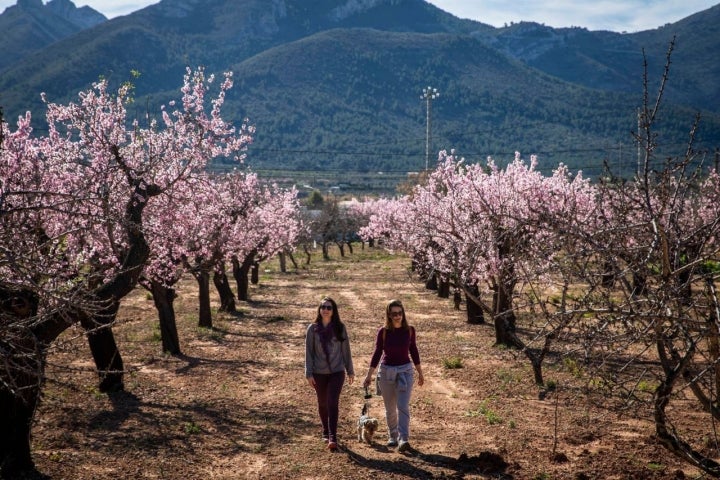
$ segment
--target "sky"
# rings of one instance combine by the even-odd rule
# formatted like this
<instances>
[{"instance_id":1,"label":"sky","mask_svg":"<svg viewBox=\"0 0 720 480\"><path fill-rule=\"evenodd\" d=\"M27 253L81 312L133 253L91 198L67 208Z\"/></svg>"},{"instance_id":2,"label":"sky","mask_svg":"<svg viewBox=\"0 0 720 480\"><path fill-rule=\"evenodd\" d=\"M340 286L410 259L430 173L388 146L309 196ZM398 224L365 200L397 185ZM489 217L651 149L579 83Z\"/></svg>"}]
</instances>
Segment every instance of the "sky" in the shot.
<instances>
[{"instance_id":1,"label":"sky","mask_svg":"<svg viewBox=\"0 0 720 480\"><path fill-rule=\"evenodd\" d=\"M683 18L711 7L720 0L515 0L428 0L434 5L461 18L468 18L498 27L514 22L531 21L554 27L584 27L590 30L608 30L618 32L634 32L656 28L668 23L673 23ZM88 5L109 18L129 14L159 0L72 0L77 7ZM0 0L0 11L11 5L15 4L17 0Z\"/></svg>"}]
</instances>

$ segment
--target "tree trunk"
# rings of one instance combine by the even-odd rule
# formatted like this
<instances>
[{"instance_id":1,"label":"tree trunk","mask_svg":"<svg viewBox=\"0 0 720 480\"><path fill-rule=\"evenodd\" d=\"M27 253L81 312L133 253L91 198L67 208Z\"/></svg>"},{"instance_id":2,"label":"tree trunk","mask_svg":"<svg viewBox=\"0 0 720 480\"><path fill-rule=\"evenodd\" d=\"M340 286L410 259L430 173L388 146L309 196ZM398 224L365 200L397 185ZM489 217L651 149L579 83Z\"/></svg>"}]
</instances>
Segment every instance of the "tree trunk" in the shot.
<instances>
[{"instance_id":1,"label":"tree trunk","mask_svg":"<svg viewBox=\"0 0 720 480\"><path fill-rule=\"evenodd\" d=\"M119 302L113 302L109 307L91 317L81 316L81 324L86 331L89 345L97 370L100 382L98 388L102 393L124 391L123 375L124 371L124 365L111 326L115 319L119 306Z\"/></svg>"},{"instance_id":2,"label":"tree trunk","mask_svg":"<svg viewBox=\"0 0 720 480\"><path fill-rule=\"evenodd\" d=\"M281 273L285 273L287 272L286 261L286 256L285 252L280 252L278 255L280 270Z\"/></svg>"},{"instance_id":3,"label":"tree trunk","mask_svg":"<svg viewBox=\"0 0 720 480\"><path fill-rule=\"evenodd\" d=\"M328 246L327 242L323 241L321 247L322 245L322 251L323 259L326 260L330 260Z\"/></svg>"},{"instance_id":4,"label":"tree trunk","mask_svg":"<svg viewBox=\"0 0 720 480\"><path fill-rule=\"evenodd\" d=\"M720 477L720 465L712 459L693 449L691 445L684 441L678 436L676 431L672 424L668 425L666 413L666 409L669 404L674 384L682 367L673 371L667 377L657 388L655 394L654 414L657 438L663 446L678 457L684 460L715 477ZM672 371L665 368L666 372Z\"/></svg>"},{"instance_id":5,"label":"tree trunk","mask_svg":"<svg viewBox=\"0 0 720 480\"><path fill-rule=\"evenodd\" d=\"M208 271L201 270L194 274L199 287L199 327L212 328L212 319L210 299L210 275Z\"/></svg>"},{"instance_id":6,"label":"tree trunk","mask_svg":"<svg viewBox=\"0 0 720 480\"><path fill-rule=\"evenodd\" d=\"M681 302L686 305L690 304L692 301L692 270L687 269L682 271L678 274L679 288L678 297Z\"/></svg>"},{"instance_id":7,"label":"tree trunk","mask_svg":"<svg viewBox=\"0 0 720 480\"><path fill-rule=\"evenodd\" d=\"M441 278L438 284L437 294L439 298L449 298L450 294L450 285L449 281Z\"/></svg>"},{"instance_id":8,"label":"tree trunk","mask_svg":"<svg viewBox=\"0 0 720 480\"><path fill-rule=\"evenodd\" d=\"M257 261L253 261L250 272L250 280L253 285L257 285L259 282L259 271L260 263Z\"/></svg>"},{"instance_id":9,"label":"tree trunk","mask_svg":"<svg viewBox=\"0 0 720 480\"><path fill-rule=\"evenodd\" d=\"M23 320L37 315L38 299L32 292L7 291L0 287L0 314L12 324L15 335L10 339L6 332L0 339L0 351L4 352L4 363L0 368L0 477L9 479L22 478L35 478L39 476L32 461L30 439L32 422L45 377L46 348L64 331L79 320L85 329L98 322L106 328L99 329L91 328L88 332L88 338L93 356L101 376L100 391L122 390L122 362L109 325L115 317L120 300L135 288L143 265L149 254L149 249L142 230L142 213L146 203L136 198L145 198L148 192L138 184L133 200L126 205L125 220L129 247L123 261L121 273L99 286L92 296L93 301L107 302L107 307L92 320L77 312L65 312L56 314L24 326ZM2 325L4 330L10 326ZM15 351L21 355L12 355Z\"/></svg>"},{"instance_id":10,"label":"tree trunk","mask_svg":"<svg viewBox=\"0 0 720 480\"><path fill-rule=\"evenodd\" d=\"M512 236L506 233L498 243L498 257L502 262L502 266L494 281L493 303L494 321L496 337L496 344L501 345L505 345L509 347L518 346L519 339L514 335L516 323L512 301L515 287L517 281L513 262L509 260L510 254L513 250L513 244L514 240Z\"/></svg>"},{"instance_id":11,"label":"tree trunk","mask_svg":"<svg viewBox=\"0 0 720 480\"><path fill-rule=\"evenodd\" d=\"M241 264L237 258L233 257L232 261L233 265L233 273L237 286L237 296L240 301L247 301L249 297L248 296L249 285L248 274L254 260L255 252L253 251L245 257Z\"/></svg>"},{"instance_id":12,"label":"tree trunk","mask_svg":"<svg viewBox=\"0 0 720 480\"><path fill-rule=\"evenodd\" d=\"M303 245L303 247L306 257L306 265L309 265L311 262L311 253L308 248L307 245Z\"/></svg>"},{"instance_id":13,"label":"tree trunk","mask_svg":"<svg viewBox=\"0 0 720 480\"><path fill-rule=\"evenodd\" d=\"M454 310L460 311L460 306L462 302L462 294L460 290L461 289L455 288L453 292L453 300Z\"/></svg>"},{"instance_id":14,"label":"tree trunk","mask_svg":"<svg viewBox=\"0 0 720 480\"><path fill-rule=\"evenodd\" d=\"M26 396L34 396L29 402L13 393L2 386L0 390L0 429L2 433L0 437L0 478L6 479L21 478L35 478L22 476L36 471L32 460L30 444L31 438L31 426L40 391L40 386L27 386Z\"/></svg>"},{"instance_id":15,"label":"tree trunk","mask_svg":"<svg viewBox=\"0 0 720 480\"><path fill-rule=\"evenodd\" d=\"M504 345L510 347L514 347L513 335L514 337L514 329L512 325L514 322L514 315L511 310L495 315L494 323L496 339L496 345Z\"/></svg>"},{"instance_id":16,"label":"tree trunk","mask_svg":"<svg viewBox=\"0 0 720 480\"><path fill-rule=\"evenodd\" d=\"M636 297L637 296L645 296L647 293L647 286L646 281L647 283L646 277L642 275L637 273L633 273L633 288L632 295Z\"/></svg>"},{"instance_id":17,"label":"tree trunk","mask_svg":"<svg viewBox=\"0 0 720 480\"><path fill-rule=\"evenodd\" d=\"M433 273L428 276L428 277L425 284L425 288L429 290L437 290L438 288L437 276Z\"/></svg>"},{"instance_id":18,"label":"tree trunk","mask_svg":"<svg viewBox=\"0 0 720 480\"><path fill-rule=\"evenodd\" d=\"M35 410L40 396L44 375L46 354L43 343L39 343L35 332L30 329L30 324L23 328L24 320L37 315L37 304L35 295L30 292L11 292L0 287L0 313L4 318L15 319L20 328L11 329L5 325L6 332L0 338L0 351L3 355L3 364L0 368L0 478L23 478L22 475L36 472L31 455L31 427Z\"/></svg>"},{"instance_id":19,"label":"tree trunk","mask_svg":"<svg viewBox=\"0 0 720 480\"><path fill-rule=\"evenodd\" d=\"M225 274L224 268L219 271L216 270L213 275L213 281L220 298L220 306L219 311L232 313L236 312L235 297L232 291L226 274Z\"/></svg>"},{"instance_id":20,"label":"tree trunk","mask_svg":"<svg viewBox=\"0 0 720 480\"><path fill-rule=\"evenodd\" d=\"M603 265L603 273L601 277L601 285L606 288L612 288L615 282L615 278L614 267L612 263L606 260Z\"/></svg>"},{"instance_id":21,"label":"tree trunk","mask_svg":"<svg viewBox=\"0 0 720 480\"><path fill-rule=\"evenodd\" d=\"M343 242L336 242L337 245L340 253L340 255L343 259L345 257L345 253L344 244Z\"/></svg>"},{"instance_id":22,"label":"tree trunk","mask_svg":"<svg viewBox=\"0 0 720 480\"><path fill-rule=\"evenodd\" d=\"M349 253L352 255L354 253L353 249L352 242L347 242L346 244L348 248Z\"/></svg>"},{"instance_id":23,"label":"tree trunk","mask_svg":"<svg viewBox=\"0 0 720 480\"><path fill-rule=\"evenodd\" d=\"M720 367L717 365L720 358L720 329L719 331L720 307L712 275L707 275L705 279L710 308L710 313L708 319L708 346L711 364L714 371L715 389L715 399L720 398Z\"/></svg>"},{"instance_id":24,"label":"tree trunk","mask_svg":"<svg viewBox=\"0 0 720 480\"><path fill-rule=\"evenodd\" d=\"M369 248L373 248L375 245L375 243L374 238L370 238L369 240L368 238L368 246Z\"/></svg>"},{"instance_id":25,"label":"tree trunk","mask_svg":"<svg viewBox=\"0 0 720 480\"><path fill-rule=\"evenodd\" d=\"M110 326L115 320L121 299L130 293L137 286L139 278L150 251L142 229L142 213L147 201L138 202L137 197L146 198L148 191L138 181L133 198L126 207L125 222L130 247L124 257L120 273L99 287L95 295L97 299L106 302L107 306L89 318L83 314L79 314L81 324L88 334L88 341L100 378L100 392L124 391L123 378L123 362Z\"/></svg>"},{"instance_id":26,"label":"tree trunk","mask_svg":"<svg viewBox=\"0 0 720 480\"><path fill-rule=\"evenodd\" d=\"M176 320L174 308L174 300L177 296L175 288L167 287L158 282L152 281L151 286L154 303L158 313L162 344L162 351L174 355L180 355L181 351L179 345L179 341L176 324Z\"/></svg>"},{"instance_id":27,"label":"tree trunk","mask_svg":"<svg viewBox=\"0 0 720 480\"><path fill-rule=\"evenodd\" d=\"M298 269L298 265L292 253L293 252L288 251L287 254L288 257L296 270Z\"/></svg>"},{"instance_id":28,"label":"tree trunk","mask_svg":"<svg viewBox=\"0 0 720 480\"><path fill-rule=\"evenodd\" d=\"M514 338L513 340L516 324L516 319L513 311L512 300L512 288L507 288L500 283L495 290L493 298L494 321L496 337L496 344L501 345L505 345L511 347L515 345Z\"/></svg>"},{"instance_id":29,"label":"tree trunk","mask_svg":"<svg viewBox=\"0 0 720 480\"><path fill-rule=\"evenodd\" d=\"M482 307L475 302L470 296L466 294L467 323L472 324L485 324L484 313ZM472 286L467 287L478 299L480 294L477 285L473 285Z\"/></svg>"}]
</instances>

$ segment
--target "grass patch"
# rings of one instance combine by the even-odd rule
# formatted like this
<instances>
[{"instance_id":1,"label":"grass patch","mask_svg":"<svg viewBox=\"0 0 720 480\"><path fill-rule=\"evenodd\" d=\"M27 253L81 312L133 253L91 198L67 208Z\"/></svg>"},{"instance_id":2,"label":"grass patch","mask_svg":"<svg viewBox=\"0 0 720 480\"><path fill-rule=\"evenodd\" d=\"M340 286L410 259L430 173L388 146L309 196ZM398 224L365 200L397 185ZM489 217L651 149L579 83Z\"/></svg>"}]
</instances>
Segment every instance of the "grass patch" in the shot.
<instances>
[{"instance_id":1,"label":"grass patch","mask_svg":"<svg viewBox=\"0 0 720 480\"><path fill-rule=\"evenodd\" d=\"M644 380L641 380L638 384L637 389L640 391L647 393L654 393L656 390L658 385L656 383Z\"/></svg>"},{"instance_id":2,"label":"grass patch","mask_svg":"<svg viewBox=\"0 0 720 480\"><path fill-rule=\"evenodd\" d=\"M522 381L523 375L520 373L505 369L499 369L496 373L501 383L506 384L516 383Z\"/></svg>"},{"instance_id":3,"label":"grass patch","mask_svg":"<svg viewBox=\"0 0 720 480\"><path fill-rule=\"evenodd\" d=\"M452 357L444 358L442 361L444 369L457 369L464 368L463 361L461 357L454 356Z\"/></svg>"},{"instance_id":4,"label":"grass patch","mask_svg":"<svg viewBox=\"0 0 720 480\"><path fill-rule=\"evenodd\" d=\"M197 334L199 339L201 340L219 342L224 338L225 332L221 330L215 328L197 327Z\"/></svg>"},{"instance_id":5,"label":"grass patch","mask_svg":"<svg viewBox=\"0 0 720 480\"><path fill-rule=\"evenodd\" d=\"M577 361L571 358L567 357L563 359L563 364L567 371L573 376L577 378L582 378L584 374L583 368L579 365Z\"/></svg>"},{"instance_id":6,"label":"grass patch","mask_svg":"<svg viewBox=\"0 0 720 480\"><path fill-rule=\"evenodd\" d=\"M186 434L191 435L197 434L201 433L201 429L198 425L193 422L188 422L184 424L184 430Z\"/></svg>"},{"instance_id":7,"label":"grass patch","mask_svg":"<svg viewBox=\"0 0 720 480\"><path fill-rule=\"evenodd\" d=\"M489 408L487 404L489 400L483 400L479 405L477 409L466 412L466 416L473 417L484 417L489 425L497 425L503 423L502 418L495 412Z\"/></svg>"},{"instance_id":8,"label":"grass patch","mask_svg":"<svg viewBox=\"0 0 720 480\"><path fill-rule=\"evenodd\" d=\"M95 386L91 386L87 388L88 391L92 396L95 400L101 400L105 398L106 397L104 393L99 390L100 389Z\"/></svg>"}]
</instances>

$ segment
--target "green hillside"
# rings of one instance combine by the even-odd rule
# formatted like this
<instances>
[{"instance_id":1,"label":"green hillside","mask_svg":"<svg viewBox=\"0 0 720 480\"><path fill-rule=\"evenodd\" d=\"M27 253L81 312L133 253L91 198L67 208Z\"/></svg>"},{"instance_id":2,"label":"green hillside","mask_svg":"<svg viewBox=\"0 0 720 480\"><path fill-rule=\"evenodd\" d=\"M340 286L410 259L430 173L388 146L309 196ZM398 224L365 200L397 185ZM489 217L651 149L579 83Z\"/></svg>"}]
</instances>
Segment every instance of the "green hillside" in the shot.
<instances>
[{"instance_id":1,"label":"green hillside","mask_svg":"<svg viewBox=\"0 0 720 480\"><path fill-rule=\"evenodd\" d=\"M711 150L720 145L720 122L715 71L719 64L703 44L716 45L715 29L715 8L656 31L625 35L576 29L556 30L534 24L520 24L501 29L452 16L421 0L307 1L213 0L165 0L142 10L80 32L30 54L0 72L0 102L9 120L29 109L34 112L38 131L42 131L40 92L46 92L53 102L68 102L101 75L117 85L129 79L131 70L139 71L134 108L138 116L158 111L161 104L178 96L184 67L201 65L214 74L232 69L236 84L226 101L226 116L239 123L246 116L257 126L256 140L249 150L249 163L257 170L287 170L311 172L338 172L335 183L344 175L382 172L400 177L425 167L426 104L420 97L426 85L439 89L441 96L432 103L431 167L440 149L455 149L470 162L481 162L490 154L501 162L512 159L514 151L539 154L541 168L548 170L562 162L596 176L606 161L621 173L631 174L637 161L630 132L636 128L636 111L642 100L642 49L652 61L651 82L656 82L667 46L666 33L673 29L680 32L668 94L669 104L662 113L660 154L671 155L682 151L696 110L704 109L698 147Z\"/></svg>"}]
</instances>

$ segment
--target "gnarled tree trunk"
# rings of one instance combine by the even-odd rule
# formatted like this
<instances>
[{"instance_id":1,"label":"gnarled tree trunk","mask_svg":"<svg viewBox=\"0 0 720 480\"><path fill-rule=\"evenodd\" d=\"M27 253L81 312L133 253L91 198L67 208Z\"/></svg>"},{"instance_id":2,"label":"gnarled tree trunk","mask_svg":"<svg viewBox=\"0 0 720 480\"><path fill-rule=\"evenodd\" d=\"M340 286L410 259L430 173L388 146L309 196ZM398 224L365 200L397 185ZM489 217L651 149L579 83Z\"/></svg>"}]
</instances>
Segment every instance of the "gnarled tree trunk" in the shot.
<instances>
[{"instance_id":1,"label":"gnarled tree trunk","mask_svg":"<svg viewBox=\"0 0 720 480\"><path fill-rule=\"evenodd\" d=\"M162 347L163 352L175 355L181 355L181 350L179 344L174 307L174 300L177 296L175 289L164 285L159 282L152 281L151 284L151 290L155 306L158 312L159 322L161 335Z\"/></svg>"},{"instance_id":2,"label":"gnarled tree trunk","mask_svg":"<svg viewBox=\"0 0 720 480\"><path fill-rule=\"evenodd\" d=\"M467 323L472 324L484 324L485 322L482 306L476 303L472 296L479 298L480 294L479 289L477 285L471 285L466 287L467 291L466 296Z\"/></svg>"},{"instance_id":3,"label":"gnarled tree trunk","mask_svg":"<svg viewBox=\"0 0 720 480\"><path fill-rule=\"evenodd\" d=\"M37 302L33 292L11 292L0 287L0 320L4 323L0 341L0 350L3 355L3 364L0 369L0 478L22 478L20 474L34 471L30 445L32 419L40 396L44 375L46 353L42 345L37 344L37 338L31 327L33 323L29 320L37 314Z\"/></svg>"},{"instance_id":4,"label":"gnarled tree trunk","mask_svg":"<svg viewBox=\"0 0 720 480\"><path fill-rule=\"evenodd\" d=\"M439 298L449 298L450 294L450 282L444 278L440 278L440 280L438 284L437 294Z\"/></svg>"},{"instance_id":5,"label":"gnarled tree trunk","mask_svg":"<svg viewBox=\"0 0 720 480\"><path fill-rule=\"evenodd\" d=\"M655 393L654 414L657 438L673 454L717 478L720 477L720 464L692 448L692 446L679 437L675 428L667 421L666 409L669 404L675 381L681 376L684 369L682 364L673 369L668 369L667 364L663 366L666 373L666 378L657 388ZM666 359L670 356L661 357Z\"/></svg>"},{"instance_id":6,"label":"gnarled tree trunk","mask_svg":"<svg viewBox=\"0 0 720 480\"><path fill-rule=\"evenodd\" d=\"M220 298L220 306L219 311L232 313L236 312L235 297L232 291L226 274L223 267L219 271L217 269L213 275L213 281Z\"/></svg>"},{"instance_id":7,"label":"gnarled tree trunk","mask_svg":"<svg viewBox=\"0 0 720 480\"><path fill-rule=\"evenodd\" d=\"M108 308L90 317L83 315L80 320L81 325L86 330L89 345L97 370L99 378L99 391L104 392L111 392L122 391L124 387L123 379L124 369L123 361L116 343L111 326L115 319L119 306L119 302L114 302Z\"/></svg>"},{"instance_id":8,"label":"gnarled tree trunk","mask_svg":"<svg viewBox=\"0 0 720 480\"><path fill-rule=\"evenodd\" d=\"M198 284L199 316L198 327L213 328L210 299L210 275L209 271L203 268L201 268L193 274Z\"/></svg>"},{"instance_id":9,"label":"gnarled tree trunk","mask_svg":"<svg viewBox=\"0 0 720 480\"><path fill-rule=\"evenodd\" d=\"M496 340L496 344L511 347L518 347L517 338L514 333L516 329L516 319L512 302L513 298L514 290L517 280L513 263L508 260L503 262L501 268L496 277L493 286L493 309ZM506 235L499 243L498 248L498 257L501 259L509 259L513 240L510 235Z\"/></svg>"},{"instance_id":10,"label":"gnarled tree trunk","mask_svg":"<svg viewBox=\"0 0 720 480\"><path fill-rule=\"evenodd\" d=\"M253 285L257 285L259 282L259 269L260 265L259 261L254 260L252 264L250 272L250 280Z\"/></svg>"},{"instance_id":11,"label":"gnarled tree trunk","mask_svg":"<svg viewBox=\"0 0 720 480\"><path fill-rule=\"evenodd\" d=\"M438 285L437 276L434 272L429 274L428 275L426 279L425 286L426 289L435 291L438 290Z\"/></svg>"},{"instance_id":12,"label":"gnarled tree trunk","mask_svg":"<svg viewBox=\"0 0 720 480\"><path fill-rule=\"evenodd\" d=\"M237 285L237 298L242 301L247 301L249 297L248 296L249 285L248 274L255 258L256 252L252 251L243 259L242 263L235 257L232 258L233 270L233 275Z\"/></svg>"}]
</instances>

